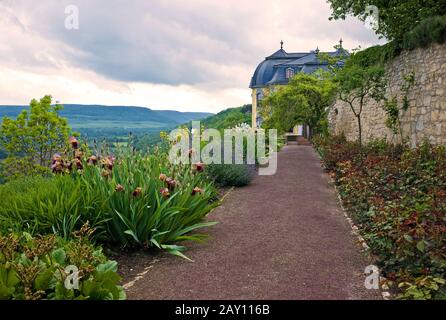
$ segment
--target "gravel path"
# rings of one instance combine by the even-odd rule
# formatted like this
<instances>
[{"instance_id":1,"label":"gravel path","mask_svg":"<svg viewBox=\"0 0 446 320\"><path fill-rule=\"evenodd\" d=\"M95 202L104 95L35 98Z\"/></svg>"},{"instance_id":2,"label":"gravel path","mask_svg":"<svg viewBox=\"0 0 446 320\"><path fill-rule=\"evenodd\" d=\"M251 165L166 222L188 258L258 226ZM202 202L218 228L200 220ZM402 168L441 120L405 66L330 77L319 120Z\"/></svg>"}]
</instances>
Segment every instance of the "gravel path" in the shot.
<instances>
[{"instance_id":1,"label":"gravel path","mask_svg":"<svg viewBox=\"0 0 446 320\"><path fill-rule=\"evenodd\" d=\"M321 168L318 157L311 146L290 145L285 147L279 154L277 175L256 177L250 186L232 191L226 198L222 205L209 216L210 220L217 220L219 224L207 230L211 237L205 244L193 244L186 254L196 262L191 263L183 259L163 254L127 291L129 299L380 299L380 291L366 290L364 286L364 269L369 264L356 241L337 201L335 190L330 186L328 177Z\"/></svg>"}]
</instances>

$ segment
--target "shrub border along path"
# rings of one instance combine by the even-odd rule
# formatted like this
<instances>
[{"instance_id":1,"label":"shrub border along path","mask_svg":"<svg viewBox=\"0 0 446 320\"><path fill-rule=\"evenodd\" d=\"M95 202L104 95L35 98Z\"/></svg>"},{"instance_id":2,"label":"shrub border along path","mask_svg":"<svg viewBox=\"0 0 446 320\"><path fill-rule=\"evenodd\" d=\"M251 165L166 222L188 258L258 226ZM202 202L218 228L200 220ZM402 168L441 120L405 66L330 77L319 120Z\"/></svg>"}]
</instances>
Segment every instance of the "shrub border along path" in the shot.
<instances>
[{"instance_id":1,"label":"shrub border along path","mask_svg":"<svg viewBox=\"0 0 446 320\"><path fill-rule=\"evenodd\" d=\"M169 255L163 255L149 267L130 285L126 286L129 299L381 299L380 290L367 290L364 285L364 268L371 263L361 252L361 247L356 240L337 200L336 192L330 184L330 180L321 167L319 158L311 146L287 146L279 154L277 175L256 177L250 186L234 190L227 197L221 206L210 215L209 219L219 221L219 224L207 230L212 238L204 244L192 245L186 254L196 262L192 263Z\"/></svg>"}]
</instances>

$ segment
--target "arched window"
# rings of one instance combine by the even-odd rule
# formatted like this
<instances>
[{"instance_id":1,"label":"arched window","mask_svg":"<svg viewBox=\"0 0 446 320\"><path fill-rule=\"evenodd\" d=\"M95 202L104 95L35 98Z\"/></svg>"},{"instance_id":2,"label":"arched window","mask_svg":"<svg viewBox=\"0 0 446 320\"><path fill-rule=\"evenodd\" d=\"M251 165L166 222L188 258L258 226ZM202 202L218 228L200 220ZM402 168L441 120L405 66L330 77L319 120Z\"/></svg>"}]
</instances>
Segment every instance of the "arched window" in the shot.
<instances>
[{"instance_id":1,"label":"arched window","mask_svg":"<svg viewBox=\"0 0 446 320\"><path fill-rule=\"evenodd\" d=\"M290 68L287 68L286 71L286 79L288 79L292 78L295 74L294 69Z\"/></svg>"}]
</instances>

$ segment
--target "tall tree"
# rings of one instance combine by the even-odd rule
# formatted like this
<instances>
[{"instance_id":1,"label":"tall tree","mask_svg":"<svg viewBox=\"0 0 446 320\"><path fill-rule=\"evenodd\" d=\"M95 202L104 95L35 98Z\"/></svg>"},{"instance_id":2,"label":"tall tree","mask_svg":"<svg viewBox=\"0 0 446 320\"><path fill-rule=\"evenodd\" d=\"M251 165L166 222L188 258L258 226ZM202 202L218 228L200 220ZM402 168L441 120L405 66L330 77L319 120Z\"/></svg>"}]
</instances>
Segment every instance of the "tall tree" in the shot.
<instances>
[{"instance_id":1,"label":"tall tree","mask_svg":"<svg viewBox=\"0 0 446 320\"><path fill-rule=\"evenodd\" d=\"M326 114L329 107L333 102L335 97L336 88L328 73L319 72L314 75L309 75L301 73L292 78L287 86L280 87L272 91L262 102L261 113L265 120L265 125L270 128L275 128L284 133L297 124L308 124L312 132L317 133L323 133L326 129Z\"/></svg>"},{"instance_id":2,"label":"tall tree","mask_svg":"<svg viewBox=\"0 0 446 320\"><path fill-rule=\"evenodd\" d=\"M390 40L395 40L400 41L405 33L412 29L424 19L434 16L446 14L446 1L432 0L327 0L332 9L332 15L330 19L345 19L347 15L352 15L364 21L371 15L371 12L366 10L370 6L374 6L378 9L379 21L378 27L375 31L380 35L385 37Z\"/></svg>"},{"instance_id":3,"label":"tall tree","mask_svg":"<svg viewBox=\"0 0 446 320\"><path fill-rule=\"evenodd\" d=\"M8 155L4 167L13 171L9 173L13 175L22 171L23 174L32 173L32 171L41 171L49 166L52 155L57 151L64 149L67 143L69 135L71 131L68 125L67 120L59 115L59 111L63 108L60 104L52 105L52 97L48 95L38 101L34 99L31 101L29 111L25 109L18 115L16 119L5 117L2 122L0 130L0 147L6 151Z\"/></svg>"},{"instance_id":4,"label":"tall tree","mask_svg":"<svg viewBox=\"0 0 446 320\"><path fill-rule=\"evenodd\" d=\"M358 140L359 144L362 144L362 113L367 104L370 103L370 100L374 100L378 102L384 99L386 88L385 68L381 66L370 66L366 67L351 63L351 59L346 65L346 67L338 70L335 80L338 85L338 98L342 101L348 104L357 121L358 127Z\"/></svg>"}]
</instances>

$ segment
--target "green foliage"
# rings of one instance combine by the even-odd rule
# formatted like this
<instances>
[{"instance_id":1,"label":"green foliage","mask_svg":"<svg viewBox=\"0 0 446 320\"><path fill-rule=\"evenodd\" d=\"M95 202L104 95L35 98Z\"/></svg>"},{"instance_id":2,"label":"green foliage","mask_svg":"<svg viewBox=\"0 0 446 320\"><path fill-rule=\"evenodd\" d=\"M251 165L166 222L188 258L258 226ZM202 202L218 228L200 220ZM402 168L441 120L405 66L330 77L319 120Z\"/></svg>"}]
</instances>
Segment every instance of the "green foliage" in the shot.
<instances>
[{"instance_id":1,"label":"green foliage","mask_svg":"<svg viewBox=\"0 0 446 320\"><path fill-rule=\"evenodd\" d=\"M251 124L251 105L245 105L237 108L229 108L215 115L209 116L200 120L202 127L207 128L221 130L232 128L239 124L244 123ZM168 147L160 136L160 132L154 132L135 136L134 146L139 150L144 151L155 146L165 149ZM184 124L183 122L183 126L189 128L191 127L191 122Z\"/></svg>"},{"instance_id":2,"label":"green foliage","mask_svg":"<svg viewBox=\"0 0 446 320\"><path fill-rule=\"evenodd\" d=\"M423 20L436 16L446 14L446 2L435 0L397 0L393 1L371 0L366 1L362 0L328 0L332 9L332 15L330 19L345 19L347 15L352 15L364 21L370 16L370 12L365 11L368 5L372 5L377 7L379 11L379 25L376 31L379 35L383 36L390 40L401 41L407 31L411 30L421 24Z\"/></svg>"},{"instance_id":3,"label":"green foliage","mask_svg":"<svg viewBox=\"0 0 446 320\"><path fill-rule=\"evenodd\" d=\"M365 68L378 65L384 65L398 55L402 51L399 47L398 48L393 40L384 45L378 45L370 47L366 49L357 51L349 57L349 64L357 65Z\"/></svg>"},{"instance_id":4,"label":"green foliage","mask_svg":"<svg viewBox=\"0 0 446 320\"><path fill-rule=\"evenodd\" d=\"M409 107L409 101L408 97L411 89L415 81L415 74L412 72L406 75L400 89L400 93L391 93L390 97L386 97L386 88L389 87L387 78L385 74L385 66L387 61L395 56L395 48L393 43L386 44L388 45L371 47L365 50L355 52L348 59L344 70L338 70L336 78L339 84L339 91L340 99L348 104L358 120L359 134L358 140L361 141L361 116L362 108L372 99L379 103L383 101L382 108L387 113L386 126L392 130L394 134L400 133L402 135L400 123L400 115L402 111L406 111ZM401 103L398 96L402 96Z\"/></svg>"},{"instance_id":5,"label":"green foliage","mask_svg":"<svg viewBox=\"0 0 446 320\"><path fill-rule=\"evenodd\" d=\"M283 87L278 87L264 98L262 102L262 106L259 110L263 119L263 127L277 129L279 133L283 133L287 132L297 124L303 121L300 115L302 109L308 109L308 103L303 95L296 93L290 86L285 86Z\"/></svg>"},{"instance_id":6,"label":"green foliage","mask_svg":"<svg viewBox=\"0 0 446 320\"><path fill-rule=\"evenodd\" d=\"M422 20L416 27L404 34L403 39L399 42L395 41L391 41L384 45L373 46L363 50L356 52L354 56L350 57L350 63L365 67L377 65L384 65L400 54L404 50L411 50L422 47L426 47L432 43L445 43L446 39L446 16L434 16Z\"/></svg>"},{"instance_id":7,"label":"green foliage","mask_svg":"<svg viewBox=\"0 0 446 320\"><path fill-rule=\"evenodd\" d=\"M5 181L10 181L21 178L25 176L48 176L50 173L50 168L36 164L34 160L30 157L9 156L1 162L0 173Z\"/></svg>"},{"instance_id":8,"label":"green foliage","mask_svg":"<svg viewBox=\"0 0 446 320\"><path fill-rule=\"evenodd\" d=\"M336 87L327 74L319 75L309 75L300 73L291 79L289 85L277 88L270 93L266 97L262 102L261 114L264 119L264 126L267 128L275 128L281 133L287 132L298 123L307 124L314 130L314 133L326 132L326 114L328 107L332 104L335 97Z\"/></svg>"},{"instance_id":9,"label":"green foliage","mask_svg":"<svg viewBox=\"0 0 446 320\"><path fill-rule=\"evenodd\" d=\"M415 74L414 72L410 72L410 73L405 75L404 77L404 81L402 85L401 90L404 96L403 97L402 109L403 111L407 111L409 107L408 94L409 96L410 91L413 86L415 82Z\"/></svg>"},{"instance_id":10,"label":"green foliage","mask_svg":"<svg viewBox=\"0 0 446 320\"><path fill-rule=\"evenodd\" d=\"M377 7L379 11L379 27L375 32L391 41L385 45L372 47L363 51L357 58L364 58L372 64L381 64L389 61L398 55L403 50L411 50L421 47L426 47L433 43L445 43L446 39L446 4L444 1L430 0L407 0L389 1L373 0L369 1L355 0L328 0L332 9L332 15L330 19L345 19L348 14L352 15L364 21L369 17L371 13L365 10L368 5L373 5Z\"/></svg>"},{"instance_id":11,"label":"green foliage","mask_svg":"<svg viewBox=\"0 0 446 320\"><path fill-rule=\"evenodd\" d=\"M257 160L257 137L250 124L244 123L239 123L233 127L220 127L216 130L219 130L222 138L227 134L232 135L232 150L225 150L225 142L221 141L221 161L225 161L225 151L232 152L232 163L213 163L206 166L205 172L208 178L220 187L226 187L231 186L236 187L240 187L248 185L252 179L252 170L254 170L255 164L248 164L248 147L253 148L253 154L255 162ZM240 141L240 149L243 153L240 158L238 163L235 156L239 150L237 146L238 140L234 137L239 135L241 137ZM270 146L268 141L269 139L267 131L265 134L265 152L267 153ZM211 142L201 140L200 147L202 152ZM251 105L248 105L244 107L246 113L250 112ZM202 131L209 129L215 129L211 127L202 126ZM225 123L229 125L229 121ZM234 114L232 111L230 114ZM252 137L252 141L249 137Z\"/></svg>"},{"instance_id":12,"label":"green foliage","mask_svg":"<svg viewBox=\"0 0 446 320\"><path fill-rule=\"evenodd\" d=\"M148 133L143 135L135 136L134 143L134 145L137 150L144 151L148 149L150 150L152 148L156 146L161 146L163 141L162 140L159 132L155 132L157 133Z\"/></svg>"},{"instance_id":13,"label":"green foliage","mask_svg":"<svg viewBox=\"0 0 446 320\"><path fill-rule=\"evenodd\" d=\"M117 263L113 261L108 261L100 249L90 244L88 240L89 229L85 227L77 233L72 241L66 241L53 235L32 237L29 233L13 233L6 236L0 236L0 299L25 300L37 300L41 299L60 300L114 300L126 298L124 290L119 285L120 277L117 273ZM78 289L65 286L65 282L70 274L66 266L75 266L79 273Z\"/></svg>"},{"instance_id":14,"label":"green foliage","mask_svg":"<svg viewBox=\"0 0 446 320\"><path fill-rule=\"evenodd\" d=\"M401 87L402 103L401 101L401 105L397 96L393 96L389 98L384 98L384 103L383 108L386 113L387 117L386 122L386 126L392 130L394 134L400 133L402 141L404 140L401 129L400 116L402 111L407 111L409 107L409 101L408 97L411 89L415 81L415 75L413 72L408 74L404 77L404 81Z\"/></svg>"},{"instance_id":15,"label":"green foliage","mask_svg":"<svg viewBox=\"0 0 446 320\"><path fill-rule=\"evenodd\" d=\"M4 175L10 178L14 178L21 175L41 174L48 167L52 154L57 150L63 149L70 133L70 129L65 118L60 117L59 113L62 108L60 105L51 105L52 100L51 96L45 96L39 101L33 99L30 104L30 111L24 110L19 114L15 120L5 117L2 122L0 130L0 147L8 153L8 158L4 167L5 171ZM27 166L20 166L23 170L19 170L13 165L17 162L20 162L22 158L27 162Z\"/></svg>"},{"instance_id":16,"label":"green foliage","mask_svg":"<svg viewBox=\"0 0 446 320\"><path fill-rule=\"evenodd\" d=\"M435 147L425 144L413 150L401 145L389 145L383 140L373 142L364 146L347 141L342 137L316 140L317 147L327 168L337 184L344 206L349 212L375 255L379 257L381 270L394 287L401 289L401 298L420 299L446 299L446 249L444 241L446 234L446 151L442 146Z\"/></svg>"},{"instance_id":17,"label":"green foliage","mask_svg":"<svg viewBox=\"0 0 446 320\"><path fill-rule=\"evenodd\" d=\"M337 136L333 136L329 135L331 136L323 137L319 136L314 138L314 144L317 150L324 162L324 165L327 170L333 171L336 169L338 162L343 162L355 157L357 154L357 143L348 141L346 139L344 135Z\"/></svg>"},{"instance_id":18,"label":"green foliage","mask_svg":"<svg viewBox=\"0 0 446 320\"><path fill-rule=\"evenodd\" d=\"M399 120L399 111L398 102L396 97L391 97L393 98L387 99L385 100L383 108L387 116L386 122L386 126L392 130L395 135L398 131L400 127Z\"/></svg>"},{"instance_id":19,"label":"green foliage","mask_svg":"<svg viewBox=\"0 0 446 320\"><path fill-rule=\"evenodd\" d=\"M252 175L249 168L247 164L212 164L207 167L206 172L215 182L218 186L225 187L242 187L248 185L252 179Z\"/></svg>"},{"instance_id":20,"label":"green foliage","mask_svg":"<svg viewBox=\"0 0 446 320\"><path fill-rule=\"evenodd\" d=\"M81 227L85 222L89 221L93 227L97 227L98 238L104 230L105 213L107 209L106 202L99 190L95 188L88 189L82 179L66 175L58 175L54 177L28 177L11 181L0 187L0 196L2 203L0 210L0 228L5 232L11 229L17 231L26 230L33 234L46 234L54 232L65 239L70 238L72 233Z\"/></svg>"},{"instance_id":21,"label":"green foliage","mask_svg":"<svg viewBox=\"0 0 446 320\"><path fill-rule=\"evenodd\" d=\"M244 123L251 124L251 105L246 105L236 108L232 108L224 110L217 114L201 120L201 125L206 128L210 128L214 129L221 130L232 128L239 124Z\"/></svg>"},{"instance_id":22,"label":"green foliage","mask_svg":"<svg viewBox=\"0 0 446 320\"><path fill-rule=\"evenodd\" d=\"M446 15L441 16L436 16L427 18L423 20L418 24L411 30L405 34L402 43L402 48L406 50L412 50L416 48L422 47L426 47L432 43L438 43L442 44L446 42Z\"/></svg>"},{"instance_id":23,"label":"green foliage","mask_svg":"<svg viewBox=\"0 0 446 320\"><path fill-rule=\"evenodd\" d=\"M226 129L232 128L237 125L243 123L251 124L251 105L246 105L236 108L229 108L215 115L209 116L200 120L202 127L216 129L222 131ZM144 150L150 149L156 146L162 149L166 149L168 147L158 131L153 133L148 133L141 135L134 136L134 145L137 150L146 151ZM182 125L188 128L192 127L190 122Z\"/></svg>"},{"instance_id":24,"label":"green foliage","mask_svg":"<svg viewBox=\"0 0 446 320\"><path fill-rule=\"evenodd\" d=\"M54 156L52 168L55 173L55 177L32 177L10 182L0 188L1 203L0 214L1 227L4 231L29 229L33 234L44 234L53 232L68 239L74 231L88 221L96 230L95 239L127 246L158 247L179 255L184 248L174 244L186 240L200 240L204 235L191 235L194 230L214 224L209 222L203 222L204 217L220 203L214 200L216 194L213 186L204 174L185 164L174 165L170 163L167 153L156 151L152 154L138 153L126 148L118 152L118 160L111 156L87 156L79 149L75 149L75 158L68 160L58 155ZM168 179L159 179L165 175Z\"/></svg>"},{"instance_id":25,"label":"green foliage","mask_svg":"<svg viewBox=\"0 0 446 320\"><path fill-rule=\"evenodd\" d=\"M170 164L167 153L155 153L151 155L137 153L130 155L118 154L119 162L109 172L96 166L87 166L81 176L88 190L97 189L107 204L107 211L105 216L108 220L107 227L110 240L123 246L157 247L178 255L184 248L173 244L187 240L200 240L204 235L190 234L197 229L213 225L213 222L202 222L207 214L220 203L215 200L215 189L207 180L204 174L196 171L189 165L182 164L176 165Z\"/></svg>"},{"instance_id":26,"label":"green foliage","mask_svg":"<svg viewBox=\"0 0 446 320\"><path fill-rule=\"evenodd\" d=\"M337 71L335 78L335 80L338 86L338 95L339 99L347 104L356 118L358 125L358 143L362 144L362 121L361 116L363 110L372 99L378 102L383 100L385 94L387 81L385 75L385 71L384 67L377 65L366 66L355 63L356 59L356 54L352 54L351 58L347 62L345 67Z\"/></svg>"}]
</instances>

